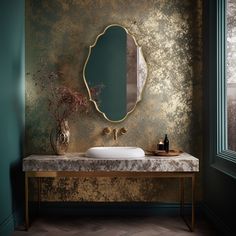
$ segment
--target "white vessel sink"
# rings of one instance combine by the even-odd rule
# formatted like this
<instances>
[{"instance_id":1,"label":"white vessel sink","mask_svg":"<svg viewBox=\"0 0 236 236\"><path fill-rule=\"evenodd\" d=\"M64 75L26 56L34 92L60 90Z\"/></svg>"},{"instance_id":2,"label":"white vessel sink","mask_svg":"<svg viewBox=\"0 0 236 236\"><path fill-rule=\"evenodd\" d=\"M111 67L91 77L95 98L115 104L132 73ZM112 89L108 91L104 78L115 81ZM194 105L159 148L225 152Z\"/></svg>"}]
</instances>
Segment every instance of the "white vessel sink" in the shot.
<instances>
[{"instance_id":1,"label":"white vessel sink","mask_svg":"<svg viewBox=\"0 0 236 236\"><path fill-rule=\"evenodd\" d=\"M145 156L144 150L138 147L93 147L88 149L85 155L88 157L92 158L105 159L143 159Z\"/></svg>"}]
</instances>

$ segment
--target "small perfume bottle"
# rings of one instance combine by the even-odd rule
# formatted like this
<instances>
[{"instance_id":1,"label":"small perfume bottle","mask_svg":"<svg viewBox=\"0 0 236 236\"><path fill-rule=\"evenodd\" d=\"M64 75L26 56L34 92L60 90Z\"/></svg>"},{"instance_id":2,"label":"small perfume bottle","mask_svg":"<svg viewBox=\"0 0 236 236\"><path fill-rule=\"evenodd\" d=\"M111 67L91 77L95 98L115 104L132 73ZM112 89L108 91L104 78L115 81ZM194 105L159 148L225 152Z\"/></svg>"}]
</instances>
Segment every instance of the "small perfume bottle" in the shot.
<instances>
[{"instance_id":1,"label":"small perfume bottle","mask_svg":"<svg viewBox=\"0 0 236 236\"><path fill-rule=\"evenodd\" d=\"M164 150L164 144L162 139L160 139L158 145L157 146L157 150Z\"/></svg>"},{"instance_id":2,"label":"small perfume bottle","mask_svg":"<svg viewBox=\"0 0 236 236\"><path fill-rule=\"evenodd\" d=\"M165 134L164 145L164 150L167 152L169 152L169 140L167 136L167 134Z\"/></svg>"}]
</instances>

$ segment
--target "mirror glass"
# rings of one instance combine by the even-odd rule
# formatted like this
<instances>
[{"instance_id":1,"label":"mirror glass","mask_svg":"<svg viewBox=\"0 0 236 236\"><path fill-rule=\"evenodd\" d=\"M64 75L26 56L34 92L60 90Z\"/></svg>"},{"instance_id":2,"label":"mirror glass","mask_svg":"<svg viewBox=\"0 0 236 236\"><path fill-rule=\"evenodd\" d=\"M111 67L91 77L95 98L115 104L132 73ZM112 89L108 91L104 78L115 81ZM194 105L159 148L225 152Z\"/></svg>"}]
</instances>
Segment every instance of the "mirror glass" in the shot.
<instances>
[{"instance_id":1,"label":"mirror glass","mask_svg":"<svg viewBox=\"0 0 236 236\"><path fill-rule=\"evenodd\" d=\"M136 42L135 38L130 34L127 29L119 25L110 25L99 35L97 37L94 44L89 49L89 53L83 71L84 80L90 96L90 100L94 102L96 109L108 120L114 122L119 122L125 119L129 113L133 111L137 103L141 100L141 96L143 88L144 87L147 75L147 66L141 49Z\"/></svg>"}]
</instances>

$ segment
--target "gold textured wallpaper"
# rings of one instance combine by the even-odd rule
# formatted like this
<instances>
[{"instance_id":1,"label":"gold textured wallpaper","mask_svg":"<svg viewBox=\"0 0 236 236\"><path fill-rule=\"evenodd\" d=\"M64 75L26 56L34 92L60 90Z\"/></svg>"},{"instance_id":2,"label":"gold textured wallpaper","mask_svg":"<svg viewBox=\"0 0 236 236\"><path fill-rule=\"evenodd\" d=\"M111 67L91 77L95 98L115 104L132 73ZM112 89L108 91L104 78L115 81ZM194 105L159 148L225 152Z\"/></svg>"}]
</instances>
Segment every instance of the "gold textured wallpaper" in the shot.
<instances>
[{"instance_id":1,"label":"gold textured wallpaper","mask_svg":"<svg viewBox=\"0 0 236 236\"><path fill-rule=\"evenodd\" d=\"M111 123L105 120L94 108L92 103L90 114L75 114L69 121L71 133L71 139L68 152L85 152L90 146L112 145L139 146L145 149L155 149L158 139L168 134L171 148L179 148L199 158L201 164L202 152L202 8L202 0L52 0L26 0L26 132L25 151L26 155L52 153L49 138L49 134L55 123L49 113L47 104L49 91L39 89L44 82L42 77L35 76L43 63L45 72L59 71L64 75L55 82L78 90L86 94L86 90L83 80L82 71L88 52L88 48L94 41L96 37L108 24L117 23L123 25L132 33L142 47L148 68L148 76L142 100L137 106L134 112L122 123ZM177 182L167 179L150 179L100 178L68 179L64 178L60 180L43 179L42 200L54 201L63 200L100 201L152 201L173 202L178 201L178 195ZM108 126L114 128L126 127L128 132L113 142L112 136L102 136L102 129ZM201 179L199 174L197 185L197 200L201 199Z\"/></svg>"}]
</instances>

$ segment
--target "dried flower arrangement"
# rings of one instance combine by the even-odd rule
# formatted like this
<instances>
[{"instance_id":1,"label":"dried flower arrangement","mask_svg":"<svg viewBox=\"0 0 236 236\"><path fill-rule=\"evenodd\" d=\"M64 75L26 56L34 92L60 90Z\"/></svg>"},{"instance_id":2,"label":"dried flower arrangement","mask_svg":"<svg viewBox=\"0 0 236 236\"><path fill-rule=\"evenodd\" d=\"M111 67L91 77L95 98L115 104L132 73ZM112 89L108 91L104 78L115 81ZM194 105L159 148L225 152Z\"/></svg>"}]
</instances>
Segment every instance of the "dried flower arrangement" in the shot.
<instances>
[{"instance_id":1,"label":"dried flower arrangement","mask_svg":"<svg viewBox=\"0 0 236 236\"><path fill-rule=\"evenodd\" d=\"M41 91L49 91L48 96L48 110L58 124L62 122L63 120L67 120L73 113L80 112L84 112L88 113L89 109L89 101L88 97L77 91L65 86L57 86L60 77L63 77L63 74L59 72L53 72L47 73L43 66L38 70L36 74L33 75L33 79L36 81L36 78L41 81L40 85ZM95 101L99 102L99 95L103 86L98 86L90 88L90 92L91 96ZM38 84L35 82L36 87Z\"/></svg>"},{"instance_id":2,"label":"dried flower arrangement","mask_svg":"<svg viewBox=\"0 0 236 236\"><path fill-rule=\"evenodd\" d=\"M48 91L48 112L52 115L56 122L56 128L51 131L50 138L51 146L56 154L61 155L65 154L69 145L70 133L68 122L68 118L75 112L84 112L88 113L89 105L89 101L88 97L79 92L65 86L58 86L59 79L63 77L63 74L59 72L52 72L48 73L46 69L46 65L44 63L37 72L33 76L36 86L38 85L36 81L40 80L40 87L41 91ZM90 91L91 97L95 100L99 100L98 98L101 91L102 86L91 87Z\"/></svg>"},{"instance_id":3,"label":"dried flower arrangement","mask_svg":"<svg viewBox=\"0 0 236 236\"><path fill-rule=\"evenodd\" d=\"M83 95L83 94L77 91L73 91L73 90L69 88L64 86L59 86L61 87L56 87L55 90L51 90L52 92L51 96L52 95L49 99L48 108L57 122L59 123L63 120L67 120L72 114L78 111L88 111L88 101L87 97Z\"/></svg>"}]
</instances>

